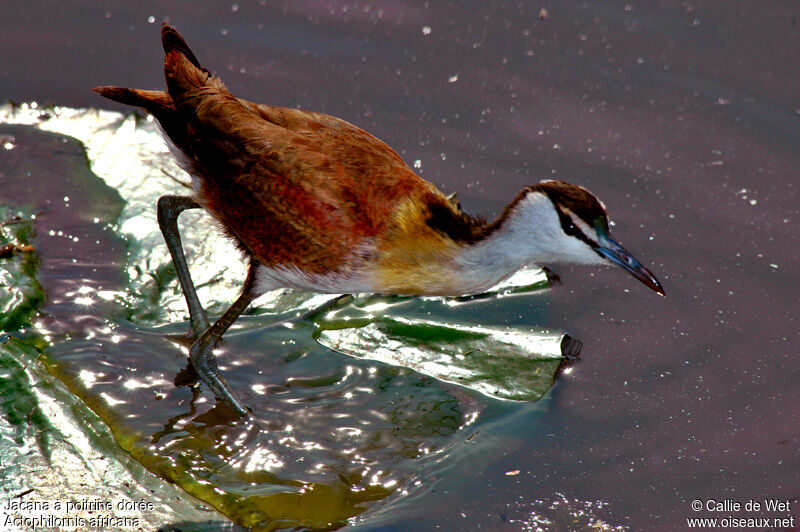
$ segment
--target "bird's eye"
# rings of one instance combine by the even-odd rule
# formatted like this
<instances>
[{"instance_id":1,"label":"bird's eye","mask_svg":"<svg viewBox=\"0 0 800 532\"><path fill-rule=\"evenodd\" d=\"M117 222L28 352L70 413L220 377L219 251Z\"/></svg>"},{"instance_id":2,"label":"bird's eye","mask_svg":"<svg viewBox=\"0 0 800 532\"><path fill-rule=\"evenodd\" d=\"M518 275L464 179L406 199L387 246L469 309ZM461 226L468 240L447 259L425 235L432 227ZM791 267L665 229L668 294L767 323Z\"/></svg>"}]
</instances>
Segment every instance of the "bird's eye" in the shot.
<instances>
[{"instance_id":1,"label":"bird's eye","mask_svg":"<svg viewBox=\"0 0 800 532\"><path fill-rule=\"evenodd\" d=\"M570 221L565 229L565 233L570 236L575 236L578 234L578 230L574 223L571 222Z\"/></svg>"}]
</instances>

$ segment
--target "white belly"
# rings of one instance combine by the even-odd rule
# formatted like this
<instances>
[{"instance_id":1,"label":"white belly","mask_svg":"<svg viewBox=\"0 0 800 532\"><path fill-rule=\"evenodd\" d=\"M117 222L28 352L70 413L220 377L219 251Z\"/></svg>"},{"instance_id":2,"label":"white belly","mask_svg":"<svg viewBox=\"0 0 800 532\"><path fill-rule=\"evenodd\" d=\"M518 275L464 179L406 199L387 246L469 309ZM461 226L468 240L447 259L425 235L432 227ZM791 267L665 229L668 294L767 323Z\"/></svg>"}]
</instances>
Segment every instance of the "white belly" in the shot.
<instances>
[{"instance_id":1,"label":"white belly","mask_svg":"<svg viewBox=\"0 0 800 532\"><path fill-rule=\"evenodd\" d=\"M378 291L373 276L362 272L332 272L324 274L311 274L301 271L293 266L284 266L270 267L258 265L256 272L256 279L255 290L259 295L279 288L289 288L318 293L344 294L361 293L372 293Z\"/></svg>"}]
</instances>

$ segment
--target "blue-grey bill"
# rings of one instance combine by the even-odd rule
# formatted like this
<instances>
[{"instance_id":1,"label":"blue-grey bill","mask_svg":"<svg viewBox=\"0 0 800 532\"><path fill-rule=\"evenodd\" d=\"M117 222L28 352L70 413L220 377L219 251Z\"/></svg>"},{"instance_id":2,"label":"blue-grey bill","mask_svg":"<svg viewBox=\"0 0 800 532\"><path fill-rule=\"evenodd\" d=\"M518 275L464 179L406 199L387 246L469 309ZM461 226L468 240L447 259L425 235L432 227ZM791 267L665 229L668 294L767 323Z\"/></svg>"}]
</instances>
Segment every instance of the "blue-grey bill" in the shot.
<instances>
[{"instance_id":1,"label":"blue-grey bill","mask_svg":"<svg viewBox=\"0 0 800 532\"><path fill-rule=\"evenodd\" d=\"M655 276L624 248L609 236L606 236L599 244L596 251L624 269L644 284L663 296L666 295L661 283L657 280Z\"/></svg>"}]
</instances>

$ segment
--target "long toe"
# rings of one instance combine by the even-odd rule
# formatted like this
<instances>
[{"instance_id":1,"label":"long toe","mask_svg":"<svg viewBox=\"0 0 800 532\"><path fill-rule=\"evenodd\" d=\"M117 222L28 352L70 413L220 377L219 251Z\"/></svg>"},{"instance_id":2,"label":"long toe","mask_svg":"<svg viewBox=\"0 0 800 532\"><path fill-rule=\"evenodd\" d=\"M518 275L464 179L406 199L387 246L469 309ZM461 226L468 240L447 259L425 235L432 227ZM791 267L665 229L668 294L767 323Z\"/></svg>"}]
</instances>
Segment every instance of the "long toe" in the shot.
<instances>
[{"instance_id":1,"label":"long toe","mask_svg":"<svg viewBox=\"0 0 800 532\"><path fill-rule=\"evenodd\" d=\"M208 385L212 392L218 400L226 404L233 412L242 417L248 416L249 412L242 401L238 398L219 372L216 359L213 353L213 349L211 345L202 346L199 341L194 343L190 350L190 360L199 377Z\"/></svg>"}]
</instances>

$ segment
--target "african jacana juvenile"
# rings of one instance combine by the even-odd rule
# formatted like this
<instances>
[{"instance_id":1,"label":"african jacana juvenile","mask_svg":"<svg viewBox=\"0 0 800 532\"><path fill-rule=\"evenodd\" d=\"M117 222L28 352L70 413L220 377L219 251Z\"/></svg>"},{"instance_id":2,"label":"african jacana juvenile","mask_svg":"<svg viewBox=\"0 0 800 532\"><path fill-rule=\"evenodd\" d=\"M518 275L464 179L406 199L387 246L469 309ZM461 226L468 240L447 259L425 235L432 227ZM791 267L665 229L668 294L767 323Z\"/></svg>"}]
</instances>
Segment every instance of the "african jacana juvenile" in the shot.
<instances>
[{"instance_id":1,"label":"african jacana juvenile","mask_svg":"<svg viewBox=\"0 0 800 532\"><path fill-rule=\"evenodd\" d=\"M546 181L524 188L491 224L466 214L431 184L415 174L389 146L357 127L326 114L256 104L235 98L218 79L201 66L181 35L167 23L162 26L167 92L100 86L94 90L111 100L143 108L157 119L182 167L192 176L193 196L162 196L158 202L158 219L185 295L196 340L190 350L190 362L215 394L242 416L247 410L220 375L212 350L226 330L258 295L282 287L325 293L366 293L456 296L479 293L507 278L523 266L558 263L617 264L658 293L665 294L659 281L609 234L608 217L603 205L586 189L562 182ZM184 209L205 208L243 252L250 265L240 298L210 327L191 280L177 228L177 217Z\"/></svg>"}]
</instances>

